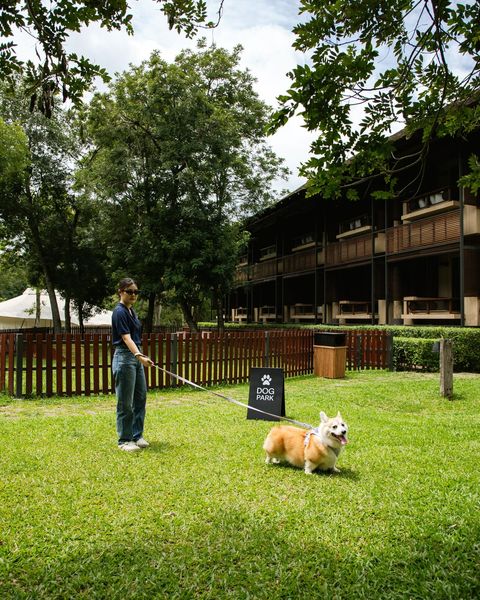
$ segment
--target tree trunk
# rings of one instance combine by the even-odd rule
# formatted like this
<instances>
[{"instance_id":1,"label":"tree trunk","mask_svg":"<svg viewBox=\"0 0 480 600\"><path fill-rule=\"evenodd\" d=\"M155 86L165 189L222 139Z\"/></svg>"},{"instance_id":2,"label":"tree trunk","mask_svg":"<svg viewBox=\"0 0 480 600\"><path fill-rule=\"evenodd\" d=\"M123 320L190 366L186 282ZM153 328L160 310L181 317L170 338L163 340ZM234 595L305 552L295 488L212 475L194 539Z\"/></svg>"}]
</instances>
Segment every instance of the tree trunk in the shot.
<instances>
[{"instance_id":1,"label":"tree trunk","mask_svg":"<svg viewBox=\"0 0 480 600\"><path fill-rule=\"evenodd\" d=\"M64 322L65 332L67 333L71 333L71 324L70 303L70 297L68 293L66 293L65 297L64 312L65 318Z\"/></svg>"},{"instance_id":2,"label":"tree trunk","mask_svg":"<svg viewBox=\"0 0 480 600\"><path fill-rule=\"evenodd\" d=\"M44 274L47 291L49 298L51 308L52 316L53 323L54 333L62 333L62 328L59 310L56 296L54 287L49 275L48 269L44 268Z\"/></svg>"},{"instance_id":3,"label":"tree trunk","mask_svg":"<svg viewBox=\"0 0 480 600\"><path fill-rule=\"evenodd\" d=\"M80 303L78 307L78 315L79 319L80 333L83 335L85 332L84 322L83 311L83 303Z\"/></svg>"},{"instance_id":4,"label":"tree trunk","mask_svg":"<svg viewBox=\"0 0 480 600\"><path fill-rule=\"evenodd\" d=\"M36 288L36 292L35 311L35 320L34 327L38 328L39 326L40 328L41 310L41 292L39 288Z\"/></svg>"},{"instance_id":5,"label":"tree trunk","mask_svg":"<svg viewBox=\"0 0 480 600\"><path fill-rule=\"evenodd\" d=\"M192 333L198 333L198 326L194 318L190 307L187 302L181 300L180 305L184 318Z\"/></svg>"},{"instance_id":6,"label":"tree trunk","mask_svg":"<svg viewBox=\"0 0 480 600\"><path fill-rule=\"evenodd\" d=\"M153 326L159 325L161 324L161 320L162 306L161 302L160 302L157 297L156 300L154 310L153 322Z\"/></svg>"},{"instance_id":7,"label":"tree trunk","mask_svg":"<svg viewBox=\"0 0 480 600\"><path fill-rule=\"evenodd\" d=\"M217 327L219 331L219 332L223 332L225 327L223 311L223 303L222 294L220 293L216 293L215 296L215 300L214 298L217 314Z\"/></svg>"},{"instance_id":8,"label":"tree trunk","mask_svg":"<svg viewBox=\"0 0 480 600\"><path fill-rule=\"evenodd\" d=\"M34 245L35 246L42 269L45 281L46 287L50 302L54 332L57 333L62 333L62 328L61 321L54 286L50 274L50 270L47 262L45 258L40 235L36 223L29 223L31 233ZM28 189L27 192L31 198L30 192Z\"/></svg>"},{"instance_id":9,"label":"tree trunk","mask_svg":"<svg viewBox=\"0 0 480 600\"><path fill-rule=\"evenodd\" d=\"M155 302L156 296L155 292L150 292L148 296L148 306L147 315L144 324L146 333L151 333L153 330L153 323L155 306Z\"/></svg>"}]
</instances>

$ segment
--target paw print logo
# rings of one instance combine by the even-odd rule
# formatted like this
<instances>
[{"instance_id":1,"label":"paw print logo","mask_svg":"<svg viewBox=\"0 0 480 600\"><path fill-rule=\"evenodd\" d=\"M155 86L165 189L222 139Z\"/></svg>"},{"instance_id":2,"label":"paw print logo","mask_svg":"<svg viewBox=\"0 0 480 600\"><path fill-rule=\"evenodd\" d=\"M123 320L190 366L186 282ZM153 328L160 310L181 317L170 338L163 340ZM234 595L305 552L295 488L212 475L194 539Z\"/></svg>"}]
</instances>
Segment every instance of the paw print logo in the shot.
<instances>
[{"instance_id":1,"label":"paw print logo","mask_svg":"<svg viewBox=\"0 0 480 600\"><path fill-rule=\"evenodd\" d=\"M271 383L271 376L267 374L264 374L261 379L262 384L266 386L269 386Z\"/></svg>"}]
</instances>

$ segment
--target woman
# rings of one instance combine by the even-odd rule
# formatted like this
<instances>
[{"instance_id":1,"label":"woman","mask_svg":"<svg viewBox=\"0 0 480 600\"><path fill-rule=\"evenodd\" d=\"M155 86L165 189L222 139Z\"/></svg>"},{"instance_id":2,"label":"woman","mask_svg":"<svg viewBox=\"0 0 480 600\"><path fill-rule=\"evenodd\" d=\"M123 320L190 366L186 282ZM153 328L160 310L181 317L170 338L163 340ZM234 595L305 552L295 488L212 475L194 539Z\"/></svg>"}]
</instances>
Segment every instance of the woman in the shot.
<instances>
[{"instance_id":1,"label":"woman","mask_svg":"<svg viewBox=\"0 0 480 600\"><path fill-rule=\"evenodd\" d=\"M154 365L153 361L139 350L141 343L141 324L133 308L140 292L136 282L130 278L125 278L120 281L118 286L119 302L113 311L112 318L112 342L115 349L112 365L117 401L116 420L119 449L126 451L137 451L150 445L143 437L147 389L144 367Z\"/></svg>"}]
</instances>

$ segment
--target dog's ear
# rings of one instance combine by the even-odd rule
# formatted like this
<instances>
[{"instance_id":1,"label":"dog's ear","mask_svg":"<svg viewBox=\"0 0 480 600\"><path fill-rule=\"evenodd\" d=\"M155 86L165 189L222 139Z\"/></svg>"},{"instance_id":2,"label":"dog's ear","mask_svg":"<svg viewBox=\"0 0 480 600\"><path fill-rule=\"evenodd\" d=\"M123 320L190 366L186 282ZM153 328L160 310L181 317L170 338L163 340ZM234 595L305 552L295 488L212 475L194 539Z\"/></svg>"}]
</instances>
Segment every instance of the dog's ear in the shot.
<instances>
[{"instance_id":1,"label":"dog's ear","mask_svg":"<svg viewBox=\"0 0 480 600\"><path fill-rule=\"evenodd\" d=\"M328 420L328 418L326 414L324 413L326 412L321 411L320 414L320 420L323 422L327 422Z\"/></svg>"},{"instance_id":2,"label":"dog's ear","mask_svg":"<svg viewBox=\"0 0 480 600\"><path fill-rule=\"evenodd\" d=\"M341 421L342 419L340 412L341 411L338 411L337 416L336 418L340 419Z\"/></svg>"}]
</instances>

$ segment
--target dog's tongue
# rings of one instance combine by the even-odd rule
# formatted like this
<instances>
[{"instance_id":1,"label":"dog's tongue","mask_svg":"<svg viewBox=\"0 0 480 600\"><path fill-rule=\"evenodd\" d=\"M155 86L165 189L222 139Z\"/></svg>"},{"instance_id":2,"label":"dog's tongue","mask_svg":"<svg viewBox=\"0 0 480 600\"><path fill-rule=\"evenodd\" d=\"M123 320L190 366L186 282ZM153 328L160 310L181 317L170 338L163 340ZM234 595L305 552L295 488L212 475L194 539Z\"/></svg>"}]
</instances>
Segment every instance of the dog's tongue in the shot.
<instances>
[{"instance_id":1,"label":"dog's tongue","mask_svg":"<svg viewBox=\"0 0 480 600\"><path fill-rule=\"evenodd\" d=\"M339 439L342 445L346 445L348 442L347 438L344 436L339 436Z\"/></svg>"}]
</instances>

